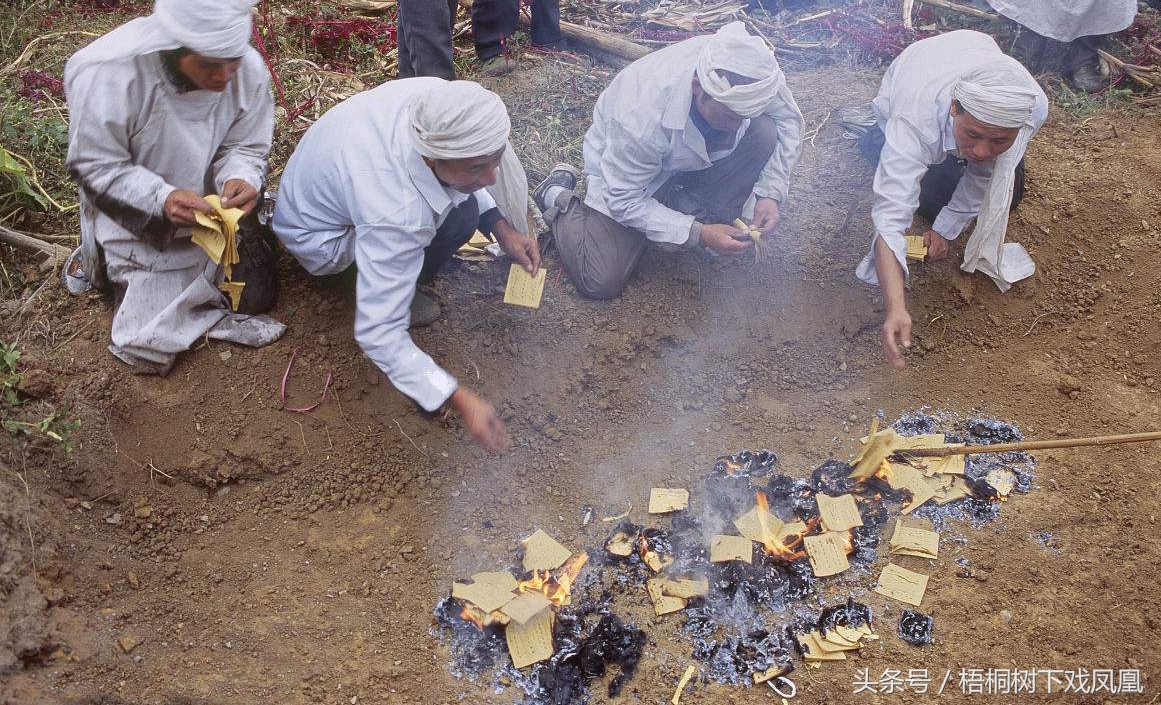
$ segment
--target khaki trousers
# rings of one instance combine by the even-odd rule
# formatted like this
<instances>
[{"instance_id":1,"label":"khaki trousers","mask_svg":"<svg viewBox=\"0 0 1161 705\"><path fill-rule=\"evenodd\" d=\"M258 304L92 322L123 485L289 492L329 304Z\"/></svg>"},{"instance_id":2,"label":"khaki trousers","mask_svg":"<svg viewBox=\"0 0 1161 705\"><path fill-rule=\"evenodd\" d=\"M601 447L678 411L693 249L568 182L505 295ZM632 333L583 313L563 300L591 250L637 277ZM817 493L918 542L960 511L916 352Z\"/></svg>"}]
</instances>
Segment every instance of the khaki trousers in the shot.
<instances>
[{"instance_id":1,"label":"khaki trousers","mask_svg":"<svg viewBox=\"0 0 1161 705\"><path fill-rule=\"evenodd\" d=\"M553 224L554 237L565 269L583 298L612 299L619 295L635 268L648 240L641 231L627 227L589 206L570 192L558 197L557 207L561 212ZM702 170L675 174L652 196L665 206L696 217L702 223L729 223L739 216L777 143L777 131L772 118L763 116L752 120L734 152Z\"/></svg>"}]
</instances>

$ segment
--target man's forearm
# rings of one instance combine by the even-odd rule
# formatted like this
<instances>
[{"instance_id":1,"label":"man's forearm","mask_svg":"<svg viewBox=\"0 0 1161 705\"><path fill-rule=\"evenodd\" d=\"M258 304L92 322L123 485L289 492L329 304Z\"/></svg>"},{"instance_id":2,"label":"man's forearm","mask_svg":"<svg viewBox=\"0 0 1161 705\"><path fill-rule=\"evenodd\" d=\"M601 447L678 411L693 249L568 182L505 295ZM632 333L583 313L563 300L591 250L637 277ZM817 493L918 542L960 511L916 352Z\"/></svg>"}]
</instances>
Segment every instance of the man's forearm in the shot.
<instances>
[{"instance_id":1,"label":"man's forearm","mask_svg":"<svg viewBox=\"0 0 1161 705\"><path fill-rule=\"evenodd\" d=\"M174 235L175 227L166 217L164 207L165 200L175 189L157 176L142 167L133 167L124 173L111 175L100 171L94 175L83 173L77 168L71 169L71 174L93 206L130 233L158 248L163 247Z\"/></svg>"},{"instance_id":2,"label":"man's forearm","mask_svg":"<svg viewBox=\"0 0 1161 705\"><path fill-rule=\"evenodd\" d=\"M903 271L896 258L894 253L881 236L876 235L874 247L875 251L875 268L879 283L883 293L885 306L888 311L906 308Z\"/></svg>"}]
</instances>

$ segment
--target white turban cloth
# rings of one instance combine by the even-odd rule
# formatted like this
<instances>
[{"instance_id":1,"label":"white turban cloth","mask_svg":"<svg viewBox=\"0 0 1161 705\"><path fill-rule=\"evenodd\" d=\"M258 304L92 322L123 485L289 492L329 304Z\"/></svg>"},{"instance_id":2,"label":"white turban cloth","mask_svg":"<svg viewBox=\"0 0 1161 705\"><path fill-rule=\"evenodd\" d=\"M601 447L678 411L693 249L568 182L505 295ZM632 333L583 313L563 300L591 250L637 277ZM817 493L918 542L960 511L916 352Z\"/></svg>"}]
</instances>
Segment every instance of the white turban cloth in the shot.
<instances>
[{"instance_id":1,"label":"white turban cloth","mask_svg":"<svg viewBox=\"0 0 1161 705\"><path fill-rule=\"evenodd\" d=\"M250 50L249 44L252 28L251 10L258 0L157 0L152 15L135 19L102 36L75 54L66 67L65 80L67 84L79 68L116 60L184 47L209 58L230 59L242 57Z\"/></svg>"},{"instance_id":2,"label":"white turban cloth","mask_svg":"<svg viewBox=\"0 0 1161 705\"><path fill-rule=\"evenodd\" d=\"M751 118L761 115L785 83L785 77L774 56L763 39L748 33L743 22L735 21L720 28L703 46L698 57L696 73L703 90L710 96L742 117ZM733 86L722 72L730 72L756 81L751 83Z\"/></svg>"},{"instance_id":3,"label":"white turban cloth","mask_svg":"<svg viewBox=\"0 0 1161 705\"><path fill-rule=\"evenodd\" d=\"M958 101L967 112L982 122L1004 128L1020 128L1031 124L1032 114L1040 91L1035 81L1019 63L1009 57L1003 58L974 68L962 75L953 90L953 98Z\"/></svg>"},{"instance_id":4,"label":"white turban cloth","mask_svg":"<svg viewBox=\"0 0 1161 705\"><path fill-rule=\"evenodd\" d=\"M156 0L153 15L161 29L173 42L196 53L210 58L223 59L237 58L243 56L249 44L252 26L251 10L258 0Z\"/></svg>"},{"instance_id":5,"label":"white turban cloth","mask_svg":"<svg viewBox=\"0 0 1161 705\"><path fill-rule=\"evenodd\" d=\"M464 159L494 154L507 145L511 124L506 108L499 96L475 82L467 81L447 81L414 99L409 108L410 125L417 149L424 156L435 159Z\"/></svg>"},{"instance_id":6,"label":"white turban cloth","mask_svg":"<svg viewBox=\"0 0 1161 705\"><path fill-rule=\"evenodd\" d=\"M966 112L982 122L1004 128L1018 128L1019 132L1012 146L998 157L982 201L975 227L965 247L965 257L961 268L967 272L979 271L989 276L1003 293L1015 282L1035 272L1035 266L1026 250L1019 244L1005 242L1016 169L1036 128L1033 118L1033 112L1041 92L1034 79L1014 58L1004 57L995 61L980 65L963 74L953 88L952 95Z\"/></svg>"}]
</instances>

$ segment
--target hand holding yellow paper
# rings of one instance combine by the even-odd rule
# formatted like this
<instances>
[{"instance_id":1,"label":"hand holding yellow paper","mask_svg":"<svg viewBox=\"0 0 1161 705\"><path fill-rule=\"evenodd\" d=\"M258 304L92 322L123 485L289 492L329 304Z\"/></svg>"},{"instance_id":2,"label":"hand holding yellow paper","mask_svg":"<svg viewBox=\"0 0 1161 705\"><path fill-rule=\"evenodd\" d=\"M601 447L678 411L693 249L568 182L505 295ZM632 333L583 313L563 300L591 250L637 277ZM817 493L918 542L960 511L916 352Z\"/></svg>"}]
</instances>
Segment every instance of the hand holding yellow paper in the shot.
<instances>
[{"instance_id":1,"label":"hand holding yellow paper","mask_svg":"<svg viewBox=\"0 0 1161 705\"><path fill-rule=\"evenodd\" d=\"M761 231L747 224L739 218L733 222L734 227L748 234L754 243L756 261L760 261L764 259L766 255L766 250L765 245L762 240L762 235Z\"/></svg>"},{"instance_id":2,"label":"hand holding yellow paper","mask_svg":"<svg viewBox=\"0 0 1161 705\"><path fill-rule=\"evenodd\" d=\"M195 211L195 217L198 223L193 229L193 242L203 248L216 264L224 264L224 269L227 279L230 275L232 266L239 261L236 238L239 221L245 213L239 208L223 208L219 195L211 194L203 199L216 211L212 214Z\"/></svg>"},{"instance_id":3,"label":"hand holding yellow paper","mask_svg":"<svg viewBox=\"0 0 1161 705\"><path fill-rule=\"evenodd\" d=\"M232 310L238 310L245 283L232 281L232 267L240 261L237 244L238 223L245 213L239 208L223 208L219 196L214 193L203 198L214 210L214 214L208 214L197 211L193 213L198 224L192 228L192 241L203 249L215 264L222 265L225 280L219 285L219 289L229 296Z\"/></svg>"}]
</instances>

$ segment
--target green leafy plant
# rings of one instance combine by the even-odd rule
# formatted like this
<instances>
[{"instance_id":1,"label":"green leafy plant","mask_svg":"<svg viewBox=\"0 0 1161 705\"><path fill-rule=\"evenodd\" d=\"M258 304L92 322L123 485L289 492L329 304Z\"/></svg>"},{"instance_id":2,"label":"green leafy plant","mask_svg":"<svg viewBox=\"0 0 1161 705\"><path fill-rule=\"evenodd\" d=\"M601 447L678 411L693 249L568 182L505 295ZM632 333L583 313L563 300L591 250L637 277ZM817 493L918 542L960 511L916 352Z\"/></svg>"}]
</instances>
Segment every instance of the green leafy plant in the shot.
<instances>
[{"instance_id":1,"label":"green leafy plant","mask_svg":"<svg viewBox=\"0 0 1161 705\"><path fill-rule=\"evenodd\" d=\"M36 210L45 210L48 205L47 200L37 191L33 187L29 179L27 169L4 148L0 148L0 203L16 205Z\"/></svg>"},{"instance_id":2,"label":"green leafy plant","mask_svg":"<svg viewBox=\"0 0 1161 705\"><path fill-rule=\"evenodd\" d=\"M0 399L5 405L17 406L21 403L17 391L18 387L24 376L17 370L17 365L22 353L14 344L0 344Z\"/></svg>"}]
</instances>

